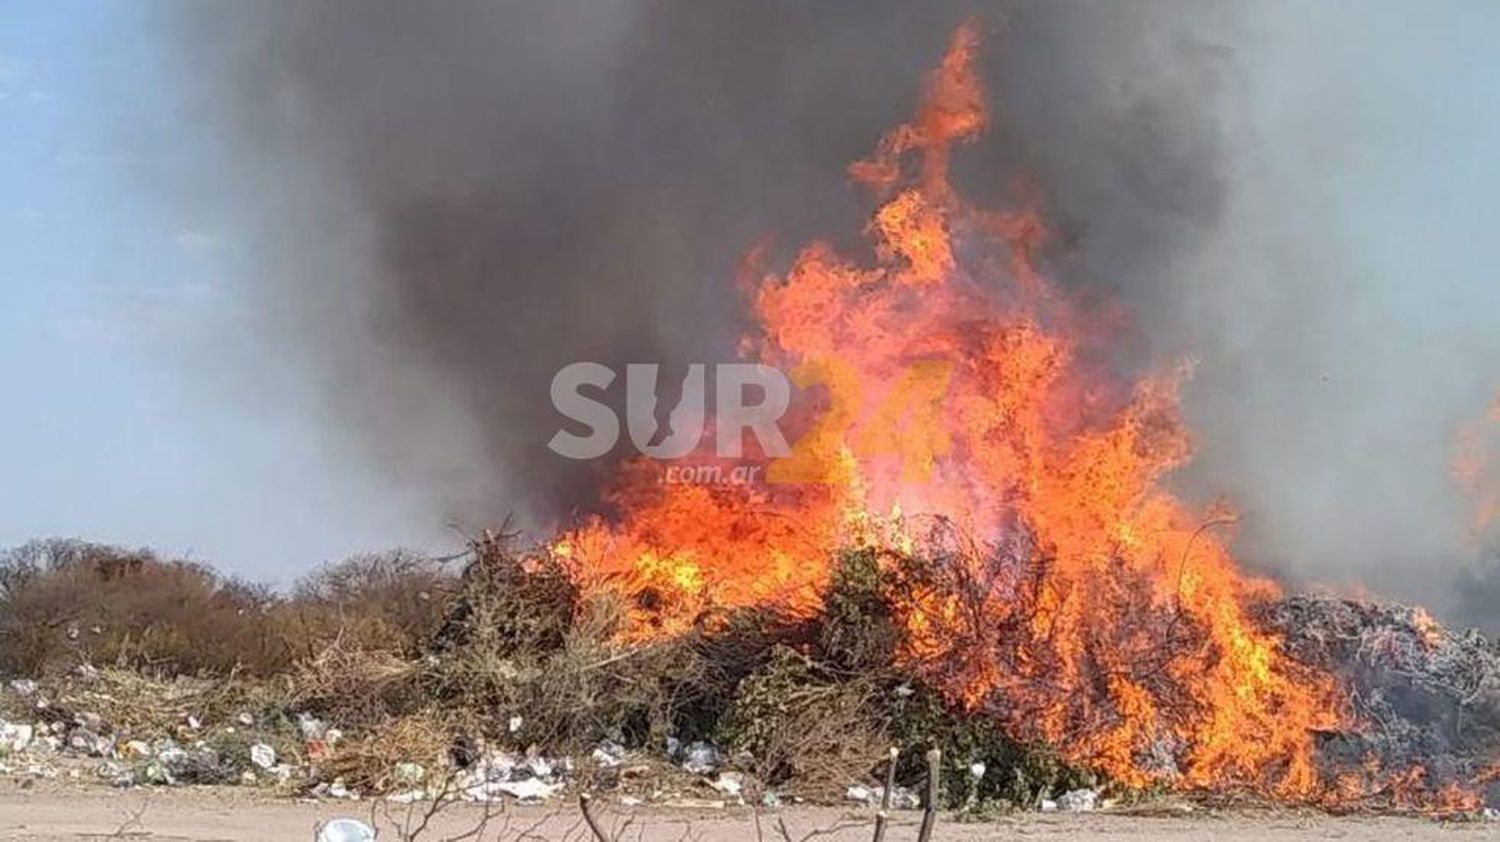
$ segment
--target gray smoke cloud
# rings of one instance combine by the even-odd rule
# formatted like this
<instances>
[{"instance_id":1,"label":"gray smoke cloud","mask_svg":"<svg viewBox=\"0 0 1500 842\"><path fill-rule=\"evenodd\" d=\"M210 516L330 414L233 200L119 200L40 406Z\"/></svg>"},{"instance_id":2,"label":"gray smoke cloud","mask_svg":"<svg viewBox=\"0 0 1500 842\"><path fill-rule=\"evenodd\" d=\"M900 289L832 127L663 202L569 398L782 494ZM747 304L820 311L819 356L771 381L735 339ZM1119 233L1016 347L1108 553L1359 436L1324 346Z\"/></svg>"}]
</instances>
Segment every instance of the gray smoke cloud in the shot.
<instances>
[{"instance_id":1,"label":"gray smoke cloud","mask_svg":"<svg viewBox=\"0 0 1500 842\"><path fill-rule=\"evenodd\" d=\"M1337 317L1338 283L1301 290L1295 308L1277 298L1290 266L1322 254L1275 216L1292 199L1275 167L1260 167L1246 78L1247 10L1238 4L1189 2L691 2L687 0L556 0L544 3L198 3L163 11L161 25L190 120L214 133L223 152L211 180L217 197L251 209L262 280L246 291L265 336L312 364L336 428L401 482L426 489L442 516L477 525L514 511L536 524L595 504L604 465L566 462L544 448L560 421L547 398L550 379L567 362L731 360L744 309L731 280L746 248L767 242L774 261L815 235L854 248L870 208L843 169L909 113L954 27L976 13L985 35L981 62L995 127L955 162L961 187L982 201L998 199L1018 173L1040 186L1059 236L1052 267L1066 285L1122 298L1138 323L1119 353L1126 365L1194 352L1202 362L1188 397L1202 456L1180 481L1197 496L1227 493L1246 505L1242 542L1253 565L1293 578L1337 578L1350 571L1342 559L1381 546L1381 560L1355 572L1376 586L1422 590L1392 571L1395 552L1441 553L1441 542L1372 540L1355 529L1311 526L1383 512L1370 491L1350 499L1315 481L1356 465L1349 447L1326 448L1326 436L1360 439L1357 419L1325 399L1326 419L1298 420L1308 381L1284 374L1321 358L1315 345ZM1399 531L1456 516L1447 500L1417 506ZM1388 491L1403 478L1352 473Z\"/></svg>"},{"instance_id":2,"label":"gray smoke cloud","mask_svg":"<svg viewBox=\"0 0 1500 842\"><path fill-rule=\"evenodd\" d=\"M1141 286L1211 222L1221 202L1209 89L1179 82L1218 75L1216 47L1187 25L1222 24L1227 16L1160 4L1127 12L1082 5L882 2L873 4L591 2L458 4L435 10L406 3L190 6L168 21L198 119L222 133L244 196L264 213L256 245L269 260L264 282L251 292L278 338L310 351L343 426L403 477L430 485L457 518L482 521L504 508L545 514L588 503L599 467L564 463L543 448L559 420L546 395L552 374L572 361L731 359L742 305L732 286L736 261L758 241L786 252L814 235L851 243L871 208L845 178L846 163L868 153L884 131L908 116L955 26L976 12L987 32L984 69L997 103L997 131L963 160L963 179L982 193L1025 171L1050 187L1078 254L1067 273Z\"/></svg>"}]
</instances>

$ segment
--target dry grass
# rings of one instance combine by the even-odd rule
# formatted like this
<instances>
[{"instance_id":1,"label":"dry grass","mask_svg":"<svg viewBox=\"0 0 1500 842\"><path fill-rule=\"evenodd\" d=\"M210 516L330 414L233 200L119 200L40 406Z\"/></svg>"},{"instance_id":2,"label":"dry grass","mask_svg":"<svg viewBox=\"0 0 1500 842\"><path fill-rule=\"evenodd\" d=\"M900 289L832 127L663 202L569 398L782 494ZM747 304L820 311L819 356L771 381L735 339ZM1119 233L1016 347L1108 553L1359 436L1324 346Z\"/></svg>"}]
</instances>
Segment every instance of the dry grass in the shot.
<instances>
[{"instance_id":1,"label":"dry grass","mask_svg":"<svg viewBox=\"0 0 1500 842\"><path fill-rule=\"evenodd\" d=\"M453 730L448 713L431 708L389 719L379 727L335 744L327 757L318 762L324 778L342 780L348 785L367 792L387 792L405 787L411 788L416 782L396 780L395 771L398 763L420 764L429 776L438 777L446 772L448 751L453 739Z\"/></svg>"}]
</instances>

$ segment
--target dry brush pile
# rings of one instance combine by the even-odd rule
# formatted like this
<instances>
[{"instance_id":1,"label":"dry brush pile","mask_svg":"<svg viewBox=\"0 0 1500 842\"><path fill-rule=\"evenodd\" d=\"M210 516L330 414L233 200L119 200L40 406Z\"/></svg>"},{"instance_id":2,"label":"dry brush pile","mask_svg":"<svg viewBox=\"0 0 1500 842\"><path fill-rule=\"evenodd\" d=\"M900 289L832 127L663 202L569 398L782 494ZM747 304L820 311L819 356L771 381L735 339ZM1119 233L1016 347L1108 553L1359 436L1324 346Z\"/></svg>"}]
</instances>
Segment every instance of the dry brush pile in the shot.
<instances>
[{"instance_id":1,"label":"dry brush pile","mask_svg":"<svg viewBox=\"0 0 1500 842\"><path fill-rule=\"evenodd\" d=\"M201 566L73 542L33 543L0 562L0 670L10 683L0 695L0 763L13 772L26 772L21 751L2 756L24 726L30 747L88 756L115 783L256 782L295 791L412 793L454 788L475 795L547 796L564 784L631 797L704 794L770 803L787 797L832 802L854 792L878 800L892 747L900 750L894 780L903 790L921 785L928 749L941 749L943 806L968 809L1037 807L1078 791L1128 799L1143 794L1061 759L1051 746L1015 739L990 718L963 713L901 661L898 592L924 570L919 559L892 561L871 551L845 552L815 617L788 615L768 606L703 614L685 634L642 641L623 634L629 608L609 589L586 591L546 552L516 553L504 539L486 536L455 566L403 554L359 558L314 574L283 596L221 578ZM1421 760L1432 776L1479 775L1500 744L1500 655L1485 637L1442 633L1409 610L1333 600L1291 598L1267 606L1261 621L1282 633L1298 660L1348 676L1365 720L1382 724L1370 733L1328 735L1329 756L1371 755L1385 764Z\"/></svg>"}]
</instances>

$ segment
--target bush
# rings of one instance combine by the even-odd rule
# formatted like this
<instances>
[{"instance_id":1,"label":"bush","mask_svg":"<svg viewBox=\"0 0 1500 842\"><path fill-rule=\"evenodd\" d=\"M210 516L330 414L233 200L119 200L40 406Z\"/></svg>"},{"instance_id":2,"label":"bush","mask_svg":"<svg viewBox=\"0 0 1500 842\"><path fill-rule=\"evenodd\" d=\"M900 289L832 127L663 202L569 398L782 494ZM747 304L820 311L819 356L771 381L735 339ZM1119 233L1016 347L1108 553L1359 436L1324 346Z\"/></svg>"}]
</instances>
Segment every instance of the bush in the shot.
<instances>
[{"instance_id":1,"label":"bush","mask_svg":"<svg viewBox=\"0 0 1500 842\"><path fill-rule=\"evenodd\" d=\"M942 790L945 805L952 808L996 804L1024 808L1036 806L1042 798L1098 783L1096 775L1063 762L1050 745L1039 743L1023 743L1011 738L994 719L957 710L945 704L940 695L920 686L884 696L886 703L880 716L886 723L893 744L901 749L897 779L913 785L926 777L925 752L934 746L943 752ZM969 768L976 763L985 764L984 776L976 781Z\"/></svg>"},{"instance_id":2,"label":"bush","mask_svg":"<svg viewBox=\"0 0 1500 842\"><path fill-rule=\"evenodd\" d=\"M816 655L829 669L838 671L846 684L860 686L864 715L881 729L884 738L901 751L897 780L912 786L926 778L925 751L934 747L943 753L943 797L948 807L1000 804L1029 807L1044 796L1095 783L1092 773L1065 764L1048 745L1020 741L1007 734L996 719L957 708L938 692L898 665L899 632L897 598L915 582L931 581L943 576L936 562L910 557L893 557L862 550L844 553L829 585ZM969 769L977 762L985 765L985 775L976 782Z\"/></svg>"},{"instance_id":3,"label":"bush","mask_svg":"<svg viewBox=\"0 0 1500 842\"><path fill-rule=\"evenodd\" d=\"M449 707L469 712L487 737L520 746L536 744L549 749L581 748L606 736L638 742L666 733L673 718L674 687L691 682L698 662L681 640L628 646L618 640L624 613L618 595L603 592L584 599L564 569L548 555L516 556L495 540L478 542L447 620L437 636L425 676L430 693ZM521 716L521 726L513 731L509 726L510 716Z\"/></svg>"},{"instance_id":4,"label":"bush","mask_svg":"<svg viewBox=\"0 0 1500 842\"><path fill-rule=\"evenodd\" d=\"M226 674L239 669L264 674L286 669L290 662L284 646L266 615L275 601L267 589L218 575L204 565L180 560L163 560L147 550L129 550L72 540L50 540L30 543L0 555L0 671L31 675L84 663L122 666L165 675L209 673Z\"/></svg>"},{"instance_id":5,"label":"bush","mask_svg":"<svg viewBox=\"0 0 1500 842\"><path fill-rule=\"evenodd\" d=\"M448 605L459 582L437 563L413 553L397 550L388 553L356 556L306 576L293 587L290 598L277 605L277 629L296 658L314 658L334 640L351 649L386 652L412 658L425 648L441 628Z\"/></svg>"},{"instance_id":6,"label":"bush","mask_svg":"<svg viewBox=\"0 0 1500 842\"><path fill-rule=\"evenodd\" d=\"M856 550L844 554L834 572L824 599L825 608L818 637L819 655L832 666L853 673L891 670L901 637L889 600L889 584L880 563L881 555L873 550Z\"/></svg>"},{"instance_id":7,"label":"bush","mask_svg":"<svg viewBox=\"0 0 1500 842\"><path fill-rule=\"evenodd\" d=\"M290 674L291 701L298 709L329 718L345 727L377 728L388 719L423 704L417 664L390 652L360 648L337 638L311 657L299 659Z\"/></svg>"},{"instance_id":8,"label":"bush","mask_svg":"<svg viewBox=\"0 0 1500 842\"><path fill-rule=\"evenodd\" d=\"M719 723L719 743L735 752L748 751L753 758L753 773L765 783L813 800L838 800L850 783L863 779L887 756L888 742L875 698L879 688L869 678L849 678L828 673L802 654L786 647L778 647L764 666L740 683L734 701Z\"/></svg>"}]
</instances>

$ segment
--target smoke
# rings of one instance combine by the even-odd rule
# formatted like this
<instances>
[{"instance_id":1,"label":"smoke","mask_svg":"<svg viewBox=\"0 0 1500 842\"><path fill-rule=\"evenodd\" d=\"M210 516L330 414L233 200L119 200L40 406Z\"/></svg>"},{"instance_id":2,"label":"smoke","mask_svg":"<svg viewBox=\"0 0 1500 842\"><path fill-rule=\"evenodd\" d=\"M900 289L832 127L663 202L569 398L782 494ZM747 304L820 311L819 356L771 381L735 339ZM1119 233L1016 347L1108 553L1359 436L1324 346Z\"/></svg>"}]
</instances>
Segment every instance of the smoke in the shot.
<instances>
[{"instance_id":1,"label":"smoke","mask_svg":"<svg viewBox=\"0 0 1500 842\"><path fill-rule=\"evenodd\" d=\"M255 218L251 244L264 269L247 293L263 336L312 364L336 428L404 485L425 489L440 516L479 525L514 511L535 525L595 504L603 464L566 462L544 448L560 422L547 397L551 376L570 363L732 360L743 308L731 282L745 249L765 242L773 262L813 236L854 248L869 207L843 169L908 114L954 27L976 13L985 35L981 69L994 107L994 128L955 162L959 185L982 201L1000 199L1020 174L1039 187L1059 235L1052 267L1066 285L1122 298L1137 324L1121 354L1133 361L1197 353L1200 372L1187 397L1202 455L1182 481L1199 495L1225 493L1246 505L1242 542L1257 566L1315 579L1345 573L1344 554L1405 551L1438 552L1441 544L1390 540L1446 515L1434 502L1365 536L1352 522L1389 513L1374 496L1405 481L1399 465L1360 466L1360 419L1338 403L1349 396L1391 409L1363 380L1333 379L1327 328L1345 324L1337 303L1358 291L1312 277L1327 261L1329 244L1291 229L1289 175L1259 161L1246 65L1255 32L1239 4L1040 2L693 2L689 0L556 0L544 3L254 3L177 6L160 21L190 119L220 139L215 176L190 179L196 201L233 201ZM1395 413L1391 423L1429 423L1440 439L1443 420Z\"/></svg>"},{"instance_id":2,"label":"smoke","mask_svg":"<svg viewBox=\"0 0 1500 842\"><path fill-rule=\"evenodd\" d=\"M1238 127L1225 135L1227 202L1215 230L1173 276L1175 335L1200 353L1199 375L1186 397L1190 424L1201 436L1192 479L1199 487L1229 496L1244 512L1238 551L1287 579L1361 589L1430 604L1455 622L1495 625L1498 615L1478 597L1500 582L1467 532L1472 507L1448 475L1458 425L1481 416L1500 376L1500 334L1493 327L1500 296L1483 243L1497 181L1492 152L1500 124L1476 118L1500 106L1494 70L1477 61L1500 24L1496 11L1450 7L1425 15L1395 3L1331 3L1310 14L1298 3L1260 7L1236 50L1249 72L1237 87Z\"/></svg>"},{"instance_id":3,"label":"smoke","mask_svg":"<svg viewBox=\"0 0 1500 842\"><path fill-rule=\"evenodd\" d=\"M1009 173L1026 171L1055 190L1061 216L1077 226L1078 277L1106 264L1119 287L1147 278L1211 221L1220 202L1211 125L1197 109L1203 90L1163 87L1163 59L1182 58L1174 80L1214 76L1213 57L1178 20L1219 18L1158 5L1125 12L1081 6L876 3L853 9L802 3L587 2L455 5L438 12L408 4L241 4L229 10L188 6L166 22L196 120L220 133L237 194L260 212L255 250L268 258L263 281L249 291L274 338L304 348L321 372L339 424L401 478L431 486L446 514L482 522L509 508L543 516L588 503L598 466L566 463L543 447L560 421L546 396L551 376L568 362L732 360L741 304L732 285L736 262L756 242L784 252L815 236L853 241L870 207L846 182L845 168L909 111L955 25L977 10L989 34L985 72L999 104L999 132L965 161L975 185L1003 186Z\"/></svg>"}]
</instances>

